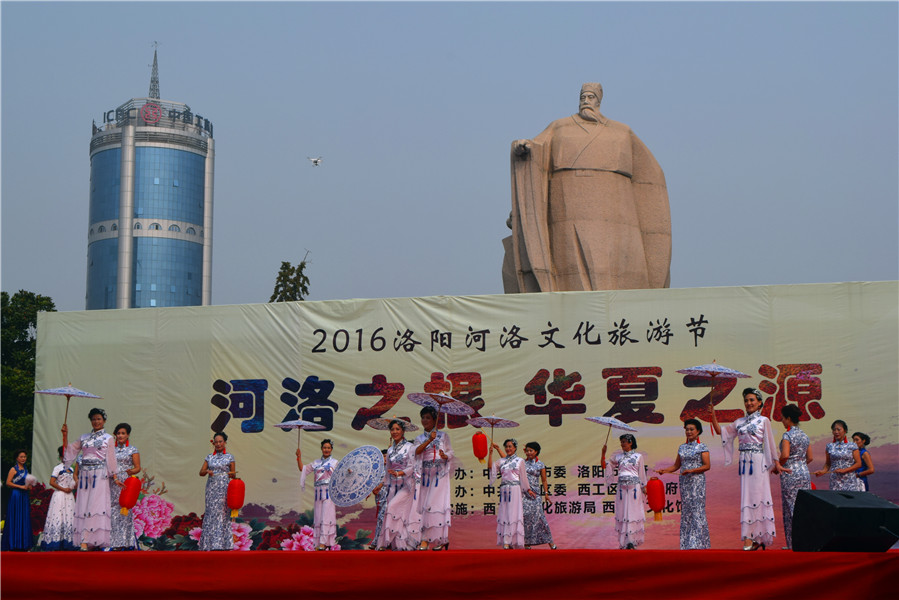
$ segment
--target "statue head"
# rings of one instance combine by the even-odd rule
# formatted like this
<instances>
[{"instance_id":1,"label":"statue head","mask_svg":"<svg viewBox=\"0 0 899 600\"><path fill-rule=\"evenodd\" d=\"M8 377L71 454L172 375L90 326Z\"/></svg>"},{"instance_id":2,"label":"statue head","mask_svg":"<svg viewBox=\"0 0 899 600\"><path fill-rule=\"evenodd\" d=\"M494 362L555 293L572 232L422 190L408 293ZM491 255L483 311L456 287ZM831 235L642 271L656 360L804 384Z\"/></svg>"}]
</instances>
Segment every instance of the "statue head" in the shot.
<instances>
[{"instance_id":1,"label":"statue head","mask_svg":"<svg viewBox=\"0 0 899 600\"><path fill-rule=\"evenodd\" d=\"M586 120L595 121L599 121L599 109L603 95L603 90L601 84L597 83L586 83L582 85L579 100L579 115Z\"/></svg>"}]
</instances>

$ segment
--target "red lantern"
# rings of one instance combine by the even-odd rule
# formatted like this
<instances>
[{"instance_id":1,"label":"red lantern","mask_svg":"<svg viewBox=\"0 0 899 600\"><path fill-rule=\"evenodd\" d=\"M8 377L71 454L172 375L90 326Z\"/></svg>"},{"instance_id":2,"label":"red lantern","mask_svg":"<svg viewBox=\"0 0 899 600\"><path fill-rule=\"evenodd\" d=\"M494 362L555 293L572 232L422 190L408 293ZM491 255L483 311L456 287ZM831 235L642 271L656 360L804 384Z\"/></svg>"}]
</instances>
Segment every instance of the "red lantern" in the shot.
<instances>
[{"instance_id":1,"label":"red lantern","mask_svg":"<svg viewBox=\"0 0 899 600\"><path fill-rule=\"evenodd\" d=\"M227 493L227 504L231 511L231 518L237 518L238 510L243 507L245 496L245 484L241 479L235 478L229 482Z\"/></svg>"},{"instance_id":2,"label":"red lantern","mask_svg":"<svg viewBox=\"0 0 899 600\"><path fill-rule=\"evenodd\" d=\"M486 436L483 432L479 431L472 436L473 453L480 463L485 463L485 460L488 453L488 441Z\"/></svg>"},{"instance_id":3,"label":"red lantern","mask_svg":"<svg viewBox=\"0 0 899 600\"><path fill-rule=\"evenodd\" d=\"M655 514L654 520L658 521L662 520L662 511L665 507L665 494L663 482L657 477L652 477L648 482L646 486L648 503L650 508Z\"/></svg>"},{"instance_id":4,"label":"red lantern","mask_svg":"<svg viewBox=\"0 0 899 600\"><path fill-rule=\"evenodd\" d=\"M137 477L131 476L126 479L124 483L124 487L119 496L120 511L122 515L127 515L130 509L134 507L138 499L141 489L141 485L140 481Z\"/></svg>"}]
</instances>

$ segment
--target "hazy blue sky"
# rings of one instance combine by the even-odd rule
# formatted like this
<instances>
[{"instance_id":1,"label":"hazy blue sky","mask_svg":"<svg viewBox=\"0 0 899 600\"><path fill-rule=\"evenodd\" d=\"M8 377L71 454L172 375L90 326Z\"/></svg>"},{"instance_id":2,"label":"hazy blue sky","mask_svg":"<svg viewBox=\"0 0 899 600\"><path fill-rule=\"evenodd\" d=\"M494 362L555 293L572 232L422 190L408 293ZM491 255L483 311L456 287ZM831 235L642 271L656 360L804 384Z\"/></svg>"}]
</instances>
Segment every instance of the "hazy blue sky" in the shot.
<instances>
[{"instance_id":1,"label":"hazy blue sky","mask_svg":"<svg viewBox=\"0 0 899 600\"><path fill-rule=\"evenodd\" d=\"M601 112L632 127L652 151L666 174L673 221L672 288L897 279L899 275L899 101L899 12L897 2L629 3L367 3L45 3L2 2L2 289L11 293L23 288L51 296L60 310L82 310L85 294L91 121L131 98L147 96L154 41L158 41L161 97L186 103L213 122L216 142L213 304L267 302L282 259L297 262L310 250L311 299L501 293L502 245L510 203L509 146L513 139L536 136L551 120L576 112L580 83L599 80L606 90ZM314 169L305 157L320 155L325 163Z\"/></svg>"}]
</instances>

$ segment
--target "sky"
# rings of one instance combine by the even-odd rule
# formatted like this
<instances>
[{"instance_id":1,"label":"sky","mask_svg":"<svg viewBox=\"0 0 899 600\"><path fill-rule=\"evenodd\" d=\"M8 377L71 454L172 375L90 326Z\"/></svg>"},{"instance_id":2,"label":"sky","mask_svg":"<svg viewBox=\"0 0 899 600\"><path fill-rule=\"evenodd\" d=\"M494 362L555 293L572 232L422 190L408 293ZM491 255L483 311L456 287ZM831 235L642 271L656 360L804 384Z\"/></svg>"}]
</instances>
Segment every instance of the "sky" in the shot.
<instances>
[{"instance_id":1,"label":"sky","mask_svg":"<svg viewBox=\"0 0 899 600\"><path fill-rule=\"evenodd\" d=\"M133 97L147 97L154 45L157 41L161 99L186 103L213 123L216 145L212 304L267 303L282 261L299 262L308 252L309 300L502 294L501 268L510 204L510 142L536 136L553 120L575 113L581 83L598 80L604 86L603 115L629 125L651 150L666 175L672 220L671 287L683 288L899 279L899 4L895 2L493 2L253 2L52 3L3 1L0 5L0 184L3 291L27 290L50 296L61 311L84 310L86 274L91 122ZM306 157L323 156L323 165L314 168Z\"/></svg>"}]
</instances>

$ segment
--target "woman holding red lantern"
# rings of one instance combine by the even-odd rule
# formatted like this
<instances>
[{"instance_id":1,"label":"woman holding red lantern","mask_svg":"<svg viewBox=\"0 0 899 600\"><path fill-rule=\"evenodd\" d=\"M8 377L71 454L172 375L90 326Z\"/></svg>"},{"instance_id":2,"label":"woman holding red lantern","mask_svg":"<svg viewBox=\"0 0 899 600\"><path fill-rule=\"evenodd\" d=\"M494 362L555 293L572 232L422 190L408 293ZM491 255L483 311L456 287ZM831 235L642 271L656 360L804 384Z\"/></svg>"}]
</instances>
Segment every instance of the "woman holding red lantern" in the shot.
<instances>
[{"instance_id":1,"label":"woman holding red lantern","mask_svg":"<svg viewBox=\"0 0 899 600\"><path fill-rule=\"evenodd\" d=\"M132 427L126 423L120 423L113 429L116 442L115 450L117 465L117 469L114 477L110 482L111 514L111 549L133 549L137 547L133 525L133 516L130 511L126 515L121 513L119 500L127 478L135 475L141 470L140 461L140 455L138 449L130 444L129 440Z\"/></svg>"},{"instance_id":2,"label":"woman holding red lantern","mask_svg":"<svg viewBox=\"0 0 899 600\"><path fill-rule=\"evenodd\" d=\"M422 518L415 504L419 485L416 468L415 445L404 438L406 422L395 418L389 425L391 443L387 453L387 468L385 482L387 489L387 498L384 510L385 516L381 532L376 542L378 550L414 550L420 542Z\"/></svg>"},{"instance_id":3,"label":"woman holding red lantern","mask_svg":"<svg viewBox=\"0 0 899 600\"><path fill-rule=\"evenodd\" d=\"M603 445L601 459L604 466L604 475L608 486L611 482L613 469L618 468L617 491L615 505L616 532L619 538L619 548L624 549L634 549L644 542L646 479L643 455L636 452L637 444L636 438L631 434L620 435L621 452L616 453L607 462L606 458L607 446Z\"/></svg>"},{"instance_id":4,"label":"woman holding red lantern","mask_svg":"<svg viewBox=\"0 0 899 600\"><path fill-rule=\"evenodd\" d=\"M333 442L329 439L324 439L320 445L322 457L304 466L301 457L301 452L299 447L296 451L297 465L302 474L300 482L301 489L305 490L306 479L308 475L313 474L315 495L313 524L314 530L314 542L316 550L320 551L329 549L337 543L336 507L329 497L329 485L333 471L338 466L338 461L331 456L333 449Z\"/></svg>"},{"instance_id":5,"label":"woman holding red lantern","mask_svg":"<svg viewBox=\"0 0 899 600\"><path fill-rule=\"evenodd\" d=\"M677 452L677 457L673 466L657 470L659 474L672 473L680 469L679 484L682 506L680 528L680 549L710 549L710 538L706 512L706 492L705 471L710 470L710 457L708 447L698 439L702 431L701 421L694 419L687 419L684 423L686 442L680 445Z\"/></svg>"},{"instance_id":6,"label":"woman holding red lantern","mask_svg":"<svg viewBox=\"0 0 899 600\"><path fill-rule=\"evenodd\" d=\"M778 453L769 419L761 414L763 404L761 391L753 388L745 388L742 393L746 415L723 427L718 424L715 408L711 408L711 423L715 431L721 436L724 447L725 465L732 464L734 456L733 441L738 440L739 453L738 468L741 484L741 536L743 540L743 550L763 550L774 541L776 531L769 473L779 474Z\"/></svg>"},{"instance_id":7,"label":"woman holding red lantern","mask_svg":"<svg viewBox=\"0 0 899 600\"><path fill-rule=\"evenodd\" d=\"M530 489L524 460L516 455L517 449L517 439L507 439L504 443L505 457L494 463L493 458L493 450L501 451L500 447L494 443L488 455L488 470L490 474L490 485L500 478L499 492L500 506L496 513L497 517L497 545L502 544L504 549L521 548L525 547L525 536L522 498Z\"/></svg>"},{"instance_id":8,"label":"woman holding red lantern","mask_svg":"<svg viewBox=\"0 0 899 600\"><path fill-rule=\"evenodd\" d=\"M230 511L226 502L229 481L236 476L236 467L234 457L226 451L227 434L223 432L216 432L213 437L214 452L206 457L199 473L200 477L207 477L205 496L205 511L203 516L201 537L198 546L199 550L232 550L233 540L230 518Z\"/></svg>"}]
</instances>

